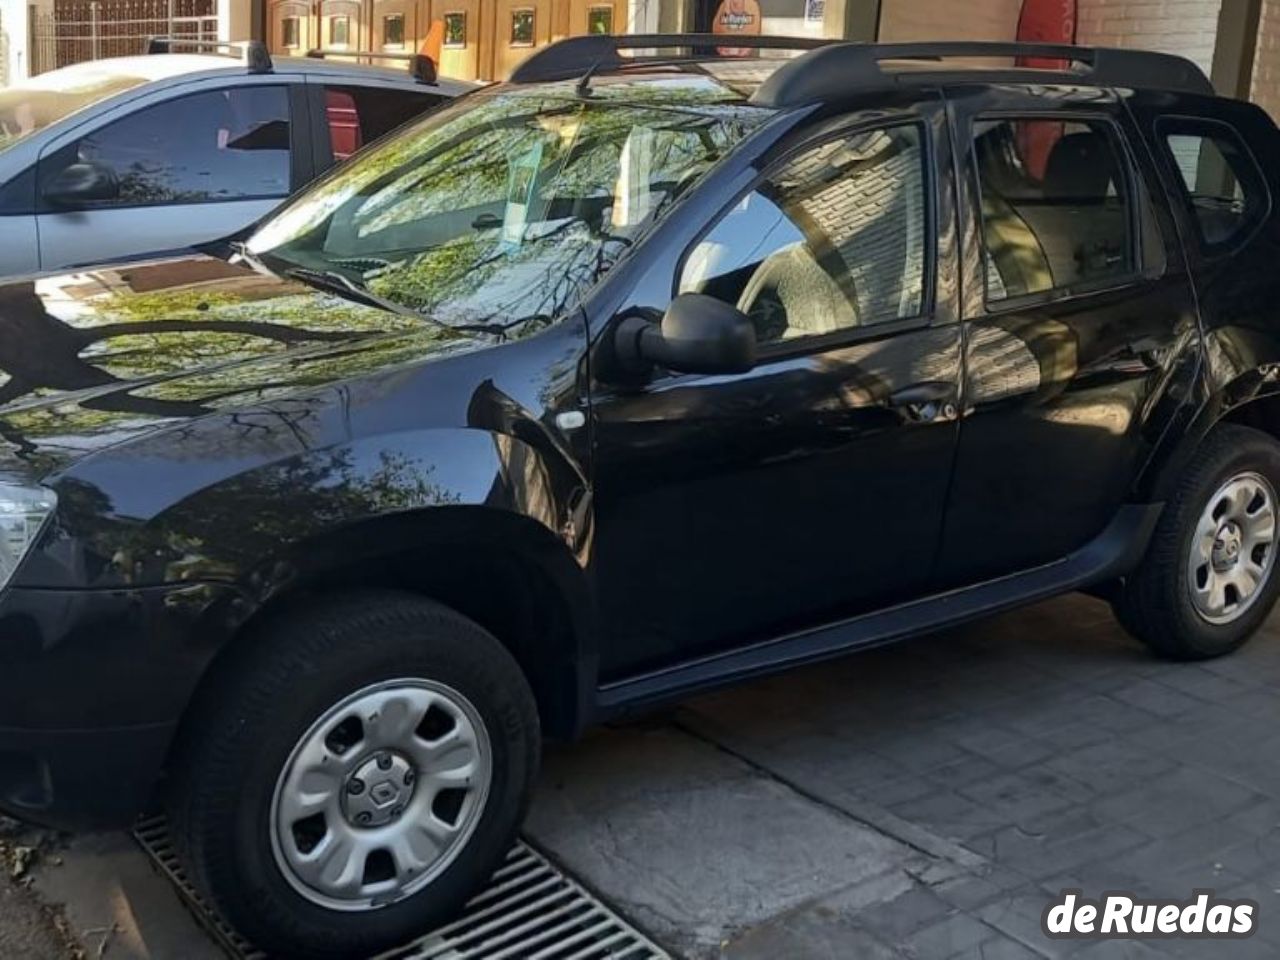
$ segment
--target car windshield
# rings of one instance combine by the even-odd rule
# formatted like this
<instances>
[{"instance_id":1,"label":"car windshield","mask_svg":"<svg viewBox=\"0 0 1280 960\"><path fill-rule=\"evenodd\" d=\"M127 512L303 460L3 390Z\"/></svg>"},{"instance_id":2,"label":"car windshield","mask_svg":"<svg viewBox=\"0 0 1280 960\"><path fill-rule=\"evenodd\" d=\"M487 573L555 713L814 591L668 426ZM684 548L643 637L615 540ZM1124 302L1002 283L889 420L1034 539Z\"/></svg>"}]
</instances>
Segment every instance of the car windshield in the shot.
<instances>
[{"instance_id":1,"label":"car windshield","mask_svg":"<svg viewBox=\"0 0 1280 960\"><path fill-rule=\"evenodd\" d=\"M0 152L72 114L112 96L149 82L147 77L105 69L70 69L49 72L0 90Z\"/></svg>"},{"instance_id":2,"label":"car windshield","mask_svg":"<svg viewBox=\"0 0 1280 960\"><path fill-rule=\"evenodd\" d=\"M652 102L623 101L615 95L575 96L572 88L506 89L471 96L409 128L362 154L292 202L256 232L245 247L273 270L359 294L455 327L478 325L508 330L524 322L559 317L608 270L691 184L767 116L767 111L747 106L712 80L686 81L648 94Z\"/></svg>"}]
</instances>

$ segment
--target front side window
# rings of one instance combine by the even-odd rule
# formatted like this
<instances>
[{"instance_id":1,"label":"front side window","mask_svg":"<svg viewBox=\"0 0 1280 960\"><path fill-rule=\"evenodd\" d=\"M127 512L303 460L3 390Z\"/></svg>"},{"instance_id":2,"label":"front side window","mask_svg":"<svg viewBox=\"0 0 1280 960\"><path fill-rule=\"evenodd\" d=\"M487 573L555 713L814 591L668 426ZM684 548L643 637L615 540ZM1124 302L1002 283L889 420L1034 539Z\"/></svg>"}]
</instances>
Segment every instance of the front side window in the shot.
<instances>
[{"instance_id":1,"label":"front side window","mask_svg":"<svg viewBox=\"0 0 1280 960\"><path fill-rule=\"evenodd\" d=\"M1067 291L1105 285L1135 273L1130 182L1122 148L1111 125L1102 121L982 118L975 122L974 154L979 182L988 303L1055 290Z\"/></svg>"},{"instance_id":2,"label":"front side window","mask_svg":"<svg viewBox=\"0 0 1280 960\"><path fill-rule=\"evenodd\" d=\"M921 129L911 124L855 134L823 143L790 160L736 204L686 256L678 287L681 293L695 292L711 295L732 304L749 316L763 345L917 317L923 312L926 292L928 214Z\"/></svg>"},{"instance_id":3,"label":"front side window","mask_svg":"<svg viewBox=\"0 0 1280 960\"><path fill-rule=\"evenodd\" d=\"M545 321L562 315L662 216L672 203L769 113L732 103L680 109L503 90L465 98L353 158L343 169L306 191L260 228L248 244L274 271L322 271L445 324L512 327L525 321Z\"/></svg>"},{"instance_id":4,"label":"front side window","mask_svg":"<svg viewBox=\"0 0 1280 960\"><path fill-rule=\"evenodd\" d=\"M1264 178L1251 154L1231 129L1221 125L1189 120L1173 120L1161 124L1160 130L1176 167L1184 190L1184 198L1194 216L1202 244L1211 252L1228 248L1252 231L1265 217L1269 201Z\"/></svg>"},{"instance_id":5,"label":"front side window","mask_svg":"<svg viewBox=\"0 0 1280 960\"><path fill-rule=\"evenodd\" d=\"M535 36L535 11L531 9L522 9L511 12L511 24L510 45L514 47L533 45Z\"/></svg>"},{"instance_id":6,"label":"front side window","mask_svg":"<svg viewBox=\"0 0 1280 960\"><path fill-rule=\"evenodd\" d=\"M466 27L466 12L451 12L444 15L444 36L443 45L447 48L460 48L465 47L467 42Z\"/></svg>"},{"instance_id":7,"label":"front side window","mask_svg":"<svg viewBox=\"0 0 1280 960\"><path fill-rule=\"evenodd\" d=\"M132 206L282 197L290 192L290 135L288 97L284 86L238 87L189 95L145 108L103 127L41 165L41 180L57 175L65 165L79 161L104 164L113 170L121 185L118 199L102 205Z\"/></svg>"}]
</instances>

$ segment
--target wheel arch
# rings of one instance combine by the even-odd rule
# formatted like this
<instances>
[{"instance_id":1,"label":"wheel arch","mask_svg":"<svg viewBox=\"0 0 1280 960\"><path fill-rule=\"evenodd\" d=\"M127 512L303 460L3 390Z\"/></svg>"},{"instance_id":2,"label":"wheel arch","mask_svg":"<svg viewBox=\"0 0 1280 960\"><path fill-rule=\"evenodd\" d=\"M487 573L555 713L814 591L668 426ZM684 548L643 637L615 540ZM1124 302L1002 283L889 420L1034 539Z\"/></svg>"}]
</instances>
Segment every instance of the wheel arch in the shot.
<instances>
[{"instance_id":1,"label":"wheel arch","mask_svg":"<svg viewBox=\"0 0 1280 960\"><path fill-rule=\"evenodd\" d=\"M1220 423L1231 423L1254 428L1280 441L1280 365L1265 365L1246 371L1209 395L1196 406L1188 405L1185 412L1171 427L1164 442L1159 445L1139 478L1136 489L1136 498L1144 503L1165 501L1182 471L1213 428Z\"/></svg>"},{"instance_id":2,"label":"wheel arch","mask_svg":"<svg viewBox=\"0 0 1280 960\"><path fill-rule=\"evenodd\" d=\"M310 607L340 593L376 588L396 590L433 599L470 618L492 633L515 658L533 689L544 733L556 739L573 738L590 719L597 667L593 604L584 573L567 547L544 526L528 516L483 506L449 506L375 518L338 528L297 544L271 562L276 569L290 569L289 579L255 600L245 591L235 624L226 626L224 640L198 678L168 755L181 751L184 730L197 719L223 677L234 672L243 653L269 637L271 624L302 607Z\"/></svg>"}]
</instances>

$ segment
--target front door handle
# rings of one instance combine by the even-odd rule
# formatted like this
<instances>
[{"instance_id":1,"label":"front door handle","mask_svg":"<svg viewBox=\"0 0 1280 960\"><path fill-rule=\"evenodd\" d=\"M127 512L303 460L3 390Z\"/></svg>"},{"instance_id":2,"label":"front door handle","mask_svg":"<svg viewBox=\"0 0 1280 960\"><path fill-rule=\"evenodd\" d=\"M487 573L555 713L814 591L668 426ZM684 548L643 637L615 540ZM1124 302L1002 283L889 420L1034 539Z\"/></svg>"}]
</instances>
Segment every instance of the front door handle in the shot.
<instances>
[{"instance_id":1,"label":"front door handle","mask_svg":"<svg viewBox=\"0 0 1280 960\"><path fill-rule=\"evenodd\" d=\"M954 385L946 381L927 381L908 386L892 393L888 399L888 406L902 411L910 421L923 423L941 420L954 420L958 414L954 398Z\"/></svg>"}]
</instances>

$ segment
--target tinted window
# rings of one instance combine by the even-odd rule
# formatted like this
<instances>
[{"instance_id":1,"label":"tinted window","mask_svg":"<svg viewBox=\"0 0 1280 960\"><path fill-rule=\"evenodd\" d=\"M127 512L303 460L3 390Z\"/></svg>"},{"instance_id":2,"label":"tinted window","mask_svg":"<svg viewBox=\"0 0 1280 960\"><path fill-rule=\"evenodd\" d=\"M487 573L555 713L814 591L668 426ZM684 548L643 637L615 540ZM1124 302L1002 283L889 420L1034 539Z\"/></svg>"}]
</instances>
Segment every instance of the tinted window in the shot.
<instances>
[{"instance_id":1,"label":"tinted window","mask_svg":"<svg viewBox=\"0 0 1280 960\"><path fill-rule=\"evenodd\" d=\"M439 103L440 97L432 94L386 88L371 88L330 86L325 88L326 115L330 132L330 142L335 160L344 160L362 147Z\"/></svg>"},{"instance_id":2,"label":"tinted window","mask_svg":"<svg viewBox=\"0 0 1280 960\"><path fill-rule=\"evenodd\" d=\"M1123 153L1109 124L1041 119L977 120L974 146L979 179L988 300L994 301L1052 290L1100 285L1134 272L1129 185Z\"/></svg>"},{"instance_id":3,"label":"tinted window","mask_svg":"<svg viewBox=\"0 0 1280 960\"><path fill-rule=\"evenodd\" d=\"M287 92L283 86L234 88L191 95L146 108L108 125L78 141L72 150L59 152L64 161L41 165L41 179L52 178L66 165L77 160L104 163L114 170L120 182L120 199L103 205L126 206L282 197L290 192L289 118Z\"/></svg>"},{"instance_id":4,"label":"tinted window","mask_svg":"<svg viewBox=\"0 0 1280 960\"><path fill-rule=\"evenodd\" d=\"M535 31L535 12L530 9L513 11L511 15L511 28L510 45L515 46L533 46Z\"/></svg>"},{"instance_id":5,"label":"tinted window","mask_svg":"<svg viewBox=\"0 0 1280 960\"><path fill-rule=\"evenodd\" d=\"M384 17L383 22L384 44L393 47L403 47L405 40L405 19L403 13Z\"/></svg>"},{"instance_id":6,"label":"tinted window","mask_svg":"<svg viewBox=\"0 0 1280 960\"><path fill-rule=\"evenodd\" d=\"M705 292L735 305L750 317L763 344L914 317L922 313L925 293L927 212L921 132L915 126L900 126L829 141L790 160L732 208L688 254L679 283L680 292Z\"/></svg>"},{"instance_id":7,"label":"tinted window","mask_svg":"<svg viewBox=\"0 0 1280 960\"><path fill-rule=\"evenodd\" d=\"M592 6L588 12L588 34L611 34L613 30L613 6Z\"/></svg>"},{"instance_id":8,"label":"tinted window","mask_svg":"<svg viewBox=\"0 0 1280 960\"><path fill-rule=\"evenodd\" d=\"M1214 124L1176 121L1160 125L1185 191L1184 196L1196 219L1202 243L1208 248L1225 248L1243 237L1265 216L1267 201L1265 182L1252 157L1232 130Z\"/></svg>"},{"instance_id":9,"label":"tinted window","mask_svg":"<svg viewBox=\"0 0 1280 960\"><path fill-rule=\"evenodd\" d=\"M464 12L451 12L444 15L444 47L464 47L466 43L466 16Z\"/></svg>"}]
</instances>

